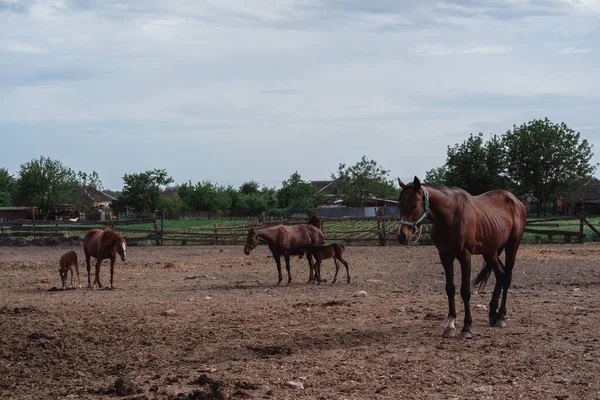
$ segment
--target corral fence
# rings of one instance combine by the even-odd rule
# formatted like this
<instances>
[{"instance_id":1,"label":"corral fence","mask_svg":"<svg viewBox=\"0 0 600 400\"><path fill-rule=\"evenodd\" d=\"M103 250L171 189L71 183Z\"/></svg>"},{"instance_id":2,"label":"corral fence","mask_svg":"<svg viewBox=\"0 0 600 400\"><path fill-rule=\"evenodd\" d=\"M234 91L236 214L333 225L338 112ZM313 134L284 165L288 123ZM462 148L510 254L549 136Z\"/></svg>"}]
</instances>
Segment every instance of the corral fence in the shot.
<instances>
[{"instance_id":1,"label":"corral fence","mask_svg":"<svg viewBox=\"0 0 600 400\"><path fill-rule=\"evenodd\" d=\"M81 241L88 229L109 227L127 237L128 245L240 245L245 243L249 227L267 226L279 224L290 225L306 222L294 219L271 221L260 224L259 219L233 221L224 226L212 221L191 221L165 220L163 212L162 217L100 222L78 221L23 221L0 222L0 245L24 245L28 243L47 245ZM348 245L392 245L397 243L396 234L398 226L398 216L376 216L368 217L322 218L322 229L327 243L336 242ZM529 219L526 229L525 242L561 241L568 242L600 239L600 224L590 222L583 208L574 217L557 217ZM421 245L431 243L429 233L432 226L425 222L420 240Z\"/></svg>"}]
</instances>

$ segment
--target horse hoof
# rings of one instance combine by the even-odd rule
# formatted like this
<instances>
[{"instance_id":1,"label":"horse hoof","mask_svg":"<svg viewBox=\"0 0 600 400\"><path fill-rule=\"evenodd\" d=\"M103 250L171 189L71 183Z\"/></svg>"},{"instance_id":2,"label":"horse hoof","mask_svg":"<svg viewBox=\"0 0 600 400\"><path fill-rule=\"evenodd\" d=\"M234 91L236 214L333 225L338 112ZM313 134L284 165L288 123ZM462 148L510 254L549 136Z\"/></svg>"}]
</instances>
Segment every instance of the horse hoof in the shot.
<instances>
[{"instance_id":1,"label":"horse hoof","mask_svg":"<svg viewBox=\"0 0 600 400\"><path fill-rule=\"evenodd\" d=\"M456 330L452 328L445 328L443 333L443 337L446 338L451 338L455 337Z\"/></svg>"},{"instance_id":2,"label":"horse hoof","mask_svg":"<svg viewBox=\"0 0 600 400\"><path fill-rule=\"evenodd\" d=\"M465 339L471 339L472 337L472 335L470 331L466 331L462 330L460 334L460 338Z\"/></svg>"},{"instance_id":3,"label":"horse hoof","mask_svg":"<svg viewBox=\"0 0 600 400\"><path fill-rule=\"evenodd\" d=\"M489 317L489 326L491 327L495 327L497 321L497 317L493 316L495 317Z\"/></svg>"},{"instance_id":4,"label":"horse hoof","mask_svg":"<svg viewBox=\"0 0 600 400\"><path fill-rule=\"evenodd\" d=\"M504 320L500 319L499 320L498 319L494 325L494 327L501 328L505 328L506 326L506 324Z\"/></svg>"}]
</instances>

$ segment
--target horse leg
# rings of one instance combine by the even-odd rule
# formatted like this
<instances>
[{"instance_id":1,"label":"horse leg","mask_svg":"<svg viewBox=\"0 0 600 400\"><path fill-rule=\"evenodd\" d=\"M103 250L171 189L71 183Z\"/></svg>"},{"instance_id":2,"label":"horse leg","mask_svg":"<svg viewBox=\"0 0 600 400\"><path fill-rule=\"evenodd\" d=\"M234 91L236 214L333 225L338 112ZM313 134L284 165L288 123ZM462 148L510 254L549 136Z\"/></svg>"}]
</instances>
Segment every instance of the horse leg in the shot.
<instances>
[{"instance_id":1,"label":"horse leg","mask_svg":"<svg viewBox=\"0 0 600 400\"><path fill-rule=\"evenodd\" d=\"M443 266L446 279L446 284L445 288L448 299L449 310L447 323L443 333L443 337L450 338L455 336L455 322L456 318L455 297L454 272L454 255L440 254L440 258Z\"/></svg>"},{"instance_id":2,"label":"horse leg","mask_svg":"<svg viewBox=\"0 0 600 400\"><path fill-rule=\"evenodd\" d=\"M114 267L116 259L116 256L112 256L114 257L111 257L110 276L110 287L111 289L115 289L115 287L113 281L114 271Z\"/></svg>"},{"instance_id":3,"label":"horse leg","mask_svg":"<svg viewBox=\"0 0 600 400\"><path fill-rule=\"evenodd\" d=\"M73 270L72 266L69 266L69 268L71 279L71 283L70 287L73 288Z\"/></svg>"},{"instance_id":4,"label":"horse leg","mask_svg":"<svg viewBox=\"0 0 600 400\"><path fill-rule=\"evenodd\" d=\"M75 268L78 280L79 289L80 288L82 287L80 281L80 277L78 269L78 263L75 263Z\"/></svg>"},{"instance_id":5,"label":"horse leg","mask_svg":"<svg viewBox=\"0 0 600 400\"><path fill-rule=\"evenodd\" d=\"M313 259L313 255L311 252L307 251L306 253L306 257L308 261L309 265L309 278L307 282L308 283L314 282L316 278L316 263L318 259L318 255L314 255L314 261Z\"/></svg>"},{"instance_id":6,"label":"horse leg","mask_svg":"<svg viewBox=\"0 0 600 400\"><path fill-rule=\"evenodd\" d=\"M91 257L87 251L85 253L87 270L88 276L88 288L90 288L92 287L90 275L91 265L90 260L91 262Z\"/></svg>"},{"instance_id":7,"label":"horse leg","mask_svg":"<svg viewBox=\"0 0 600 400\"><path fill-rule=\"evenodd\" d=\"M96 265L95 267L95 271L94 288L97 282L98 285L98 288L102 288L102 286L100 282L100 268L102 261L102 259L97 259Z\"/></svg>"},{"instance_id":8,"label":"horse leg","mask_svg":"<svg viewBox=\"0 0 600 400\"><path fill-rule=\"evenodd\" d=\"M469 339L472 338L471 330L472 320L470 307L471 287L470 281L471 271L471 254L465 251L459 260L461 265L461 296L464 306L464 323L460 335L463 338Z\"/></svg>"},{"instance_id":9,"label":"horse leg","mask_svg":"<svg viewBox=\"0 0 600 400\"><path fill-rule=\"evenodd\" d=\"M280 255L274 255L278 272L278 281L277 285L280 285L282 281L281 263Z\"/></svg>"},{"instance_id":10,"label":"horse leg","mask_svg":"<svg viewBox=\"0 0 600 400\"><path fill-rule=\"evenodd\" d=\"M511 285L512 279L512 272L516 259L516 255L520 242L515 243L507 243L505 250L505 274L503 282L502 301L500 307L498 311L498 315L497 320L495 326L502 328L506 326L505 319L506 311L506 307L507 293Z\"/></svg>"},{"instance_id":11,"label":"horse leg","mask_svg":"<svg viewBox=\"0 0 600 400\"><path fill-rule=\"evenodd\" d=\"M349 273L349 266L347 262L342 258L340 258L340 260L344 265L346 269L347 279L347 283L350 284L351 279Z\"/></svg>"},{"instance_id":12,"label":"horse leg","mask_svg":"<svg viewBox=\"0 0 600 400\"><path fill-rule=\"evenodd\" d=\"M286 267L288 278L288 284L292 282L291 272L290 265L290 256L289 254L285 254L284 257L286 263Z\"/></svg>"},{"instance_id":13,"label":"horse leg","mask_svg":"<svg viewBox=\"0 0 600 400\"><path fill-rule=\"evenodd\" d=\"M496 281L493 292L492 297L489 304L489 326L495 326L497 320L498 312L498 304L500 296L502 289L502 281L504 277L504 274L501 274L498 267L498 262L499 262L497 253L492 254L494 255L488 256L484 256L485 263L489 263L494 266L493 269Z\"/></svg>"},{"instance_id":14,"label":"horse leg","mask_svg":"<svg viewBox=\"0 0 600 400\"><path fill-rule=\"evenodd\" d=\"M331 284L333 285L336 282L339 269L339 266L338 259L334 257L334 261L336 269L335 272L333 280Z\"/></svg>"}]
</instances>

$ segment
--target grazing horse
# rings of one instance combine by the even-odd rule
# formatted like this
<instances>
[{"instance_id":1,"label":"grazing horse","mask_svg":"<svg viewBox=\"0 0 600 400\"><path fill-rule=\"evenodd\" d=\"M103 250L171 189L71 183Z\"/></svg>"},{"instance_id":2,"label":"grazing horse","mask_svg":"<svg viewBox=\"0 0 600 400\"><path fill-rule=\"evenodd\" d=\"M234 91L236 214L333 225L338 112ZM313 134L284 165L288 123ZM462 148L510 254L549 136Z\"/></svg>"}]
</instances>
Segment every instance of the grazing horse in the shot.
<instances>
[{"instance_id":1,"label":"grazing horse","mask_svg":"<svg viewBox=\"0 0 600 400\"><path fill-rule=\"evenodd\" d=\"M77 255L74 251L70 251L63 254L60 259L59 266L60 264L59 272L62 284L62 288L65 289L68 287L66 286L68 273L70 270L71 280L71 287L73 287L73 265L76 271L78 280L79 288L81 288L80 278L78 268L78 262Z\"/></svg>"},{"instance_id":2,"label":"grazing horse","mask_svg":"<svg viewBox=\"0 0 600 400\"><path fill-rule=\"evenodd\" d=\"M398 204L401 219L398 230L398 240L402 245L407 245L423 221L427 218L434 224L430 235L438 250L446 278L446 290L449 307L448 319L443 333L444 337L455 337L455 327L456 311L455 307L454 260L458 259L461 266L461 295L465 310L464 323L460 337L471 338L470 286L471 254L481 254L484 259L484 266L472 283L484 285L493 270L496 281L490 304L489 317L490 326L505 327L506 303L507 293L511 284L513 267L526 224L526 210L522 203L512 194L503 190L493 190L477 196L473 196L461 189L435 185L422 185L416 176L412 183L405 184L398 178L399 185L402 189ZM498 257L505 250L505 265ZM502 299L499 310L498 304L501 293Z\"/></svg>"},{"instance_id":3,"label":"grazing horse","mask_svg":"<svg viewBox=\"0 0 600 400\"><path fill-rule=\"evenodd\" d=\"M126 261L126 236L122 236L108 228L104 230L98 229L91 229L85 236L83 242L83 247L86 259L88 278L88 288L92 287L90 280L90 258L93 257L97 259L95 269L95 278L93 283L95 288L96 284L99 288L103 288L100 282L100 265L104 259L110 259L111 263L110 272L110 288L114 289L113 277L114 275L114 267L117 253L120 256L122 261Z\"/></svg>"},{"instance_id":4,"label":"grazing horse","mask_svg":"<svg viewBox=\"0 0 600 400\"><path fill-rule=\"evenodd\" d=\"M339 266L338 261L344 265L346 269L347 283L350 283L349 267L347 262L343 258L343 254L345 250L344 245L336 243L326 245L308 245L304 246L306 253L314 257L315 261L314 267L316 275L316 279L318 283L321 283L320 267L323 260L333 258L336 268L334 278L331 284L333 285L336 281L339 270Z\"/></svg>"},{"instance_id":5,"label":"grazing horse","mask_svg":"<svg viewBox=\"0 0 600 400\"><path fill-rule=\"evenodd\" d=\"M290 269L290 255L297 255L301 257L305 254L304 246L310 244L323 244L323 234L320 228L320 220L311 218L310 223L287 226L281 225L254 229L250 228L247 235L247 240L243 251L247 255L262 242L266 243L271 251L276 262L279 279L277 285L281 284L283 278L281 268L281 255L285 259L288 278L288 284L292 281ZM308 283L316 280L316 272L313 276L313 262L311 254L307 254L310 271ZM318 220L319 227L315 226Z\"/></svg>"}]
</instances>

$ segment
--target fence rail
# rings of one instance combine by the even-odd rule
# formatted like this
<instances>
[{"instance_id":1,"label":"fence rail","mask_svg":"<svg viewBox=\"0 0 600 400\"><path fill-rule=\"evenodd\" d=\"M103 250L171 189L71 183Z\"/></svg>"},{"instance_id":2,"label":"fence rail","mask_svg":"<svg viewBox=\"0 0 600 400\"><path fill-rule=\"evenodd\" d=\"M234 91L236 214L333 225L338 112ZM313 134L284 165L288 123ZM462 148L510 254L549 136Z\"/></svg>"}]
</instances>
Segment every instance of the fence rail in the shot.
<instances>
[{"instance_id":1,"label":"fence rail","mask_svg":"<svg viewBox=\"0 0 600 400\"><path fill-rule=\"evenodd\" d=\"M11 244L11 240L21 243L25 240L47 240L52 237L61 240L81 240L89 229L110 227L120 233L128 235L128 244L133 245L213 245L228 244L239 245L245 243L249 226L271 226L277 224L291 225L305 222L295 219L266 222L260 225L251 221L232 226L219 226L215 223L213 227L201 226L165 226L164 212L162 217L128 220L99 222L41 221L17 221L0 223L0 244ZM386 216L366 217L322 218L322 228L326 242L339 242L344 244L379 245L387 245L396 243L396 233L398 217ZM561 237L566 241L578 240L582 241L589 236L600 237L600 226L592 224L585 216L585 210L581 209L575 217L552 217L528 221L525 232L530 235L528 241L539 241L543 237L547 237L551 241ZM420 243L427 243L431 241L429 234L431 227L426 221Z\"/></svg>"}]
</instances>

